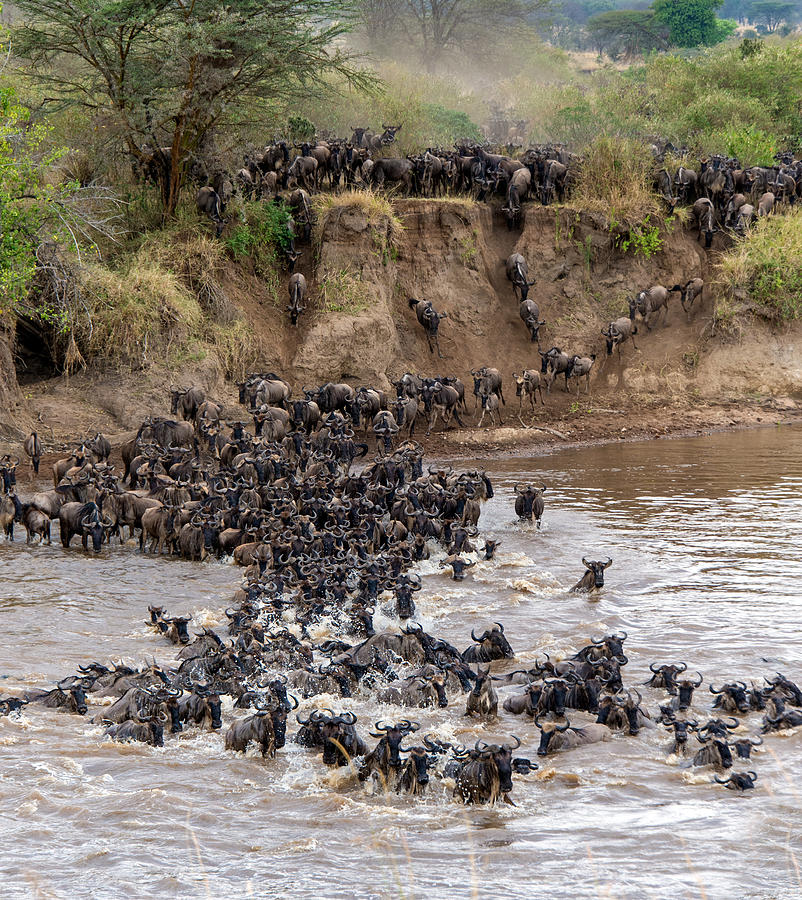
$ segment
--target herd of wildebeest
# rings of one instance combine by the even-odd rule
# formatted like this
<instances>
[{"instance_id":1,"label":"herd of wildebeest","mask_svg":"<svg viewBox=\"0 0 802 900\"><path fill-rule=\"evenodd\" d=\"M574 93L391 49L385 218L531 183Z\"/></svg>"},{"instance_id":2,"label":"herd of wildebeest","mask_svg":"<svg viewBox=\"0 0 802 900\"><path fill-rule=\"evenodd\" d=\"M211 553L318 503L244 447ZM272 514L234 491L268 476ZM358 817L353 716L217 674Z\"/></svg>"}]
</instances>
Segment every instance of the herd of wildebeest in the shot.
<instances>
[{"instance_id":1,"label":"herd of wildebeest","mask_svg":"<svg viewBox=\"0 0 802 900\"><path fill-rule=\"evenodd\" d=\"M245 153L244 166L234 175L218 169L211 177L205 170L196 174L202 185L196 198L199 212L210 217L221 235L226 207L235 192L249 200L287 201L288 239L284 247L290 272L288 313L295 326L307 302L307 277L292 270L299 255L295 238L309 241L314 223L313 194L326 188L332 191L372 188L425 197L460 193L488 203L498 198L510 229L522 226L524 202L534 199L545 205L568 198L584 160L561 145L539 145L514 153L491 152L487 147L468 141L457 142L452 150L433 148L404 157L386 155L402 126L384 126L380 134L356 127L348 140L334 137L295 144L280 139L257 152ZM686 161L689 153L668 143L653 144L655 190L671 213L678 206L689 206L700 238L709 249L717 230L742 235L756 218L769 215L780 205L791 205L802 196L802 162L789 153L777 154L775 166L743 166L737 159L718 156L701 158L697 167L666 163L670 159ZM507 261L507 272L521 291L521 317L535 340L540 322L537 306L526 297L527 279L517 270L524 257L514 253ZM701 278L669 290L682 292L683 306L701 293ZM636 333L619 319L612 330L614 346ZM422 321L420 307L416 311L421 324L436 338L438 318ZM643 316L659 309L664 298L652 309L647 299L637 301Z\"/></svg>"},{"instance_id":2,"label":"herd of wildebeest","mask_svg":"<svg viewBox=\"0 0 802 900\"><path fill-rule=\"evenodd\" d=\"M511 802L512 774L527 775L538 768L533 760L515 755L520 737L461 746L431 732L417 739L416 708L450 709L494 727L501 689L503 710L522 719L519 734L538 735L537 755L543 757L595 742L635 738L646 729L666 729L666 752L713 773L714 780L738 792L754 787L756 771L734 771L763 740L752 714L762 714L761 735L802 725L802 690L783 674L769 673L762 684L740 680L708 685L713 707L708 712L698 693L704 676L688 673L687 663L657 660L650 665L649 704L626 673L625 632L594 636L574 654L555 660L546 654L530 668L514 668L515 653L501 622L471 632L471 645L461 650L416 622L415 594L423 587L415 565L433 555L456 582L463 581L480 559L491 566L500 542L478 534L482 505L494 495L491 480L483 470L456 472L447 465L424 466L422 448L409 438L393 446L372 415L375 396L330 383L293 400L291 386L273 373L253 374L240 384L240 401L253 415L253 432L196 387L171 391L171 417L148 417L121 450L122 472L110 463L110 442L99 433L53 464L53 489L36 492L24 504L16 494L18 457L0 459L4 491L0 505L0 526L12 541L15 521L23 523L30 541L50 542L50 522L57 518L64 550L78 537L85 552L138 537L140 551L198 561L229 556L244 569L242 585L225 611L227 626L190 635L191 616L172 615L161 605L150 605L147 618L155 638L179 647L175 665L143 664L140 668L90 659L52 687L0 698L0 714L19 716L28 704L92 717L111 739L170 747L169 735L188 729L225 730L225 750L239 754L254 746L263 758L273 758L285 745L292 710L299 726L292 739L331 767L352 766L360 781L375 783L384 791L420 796L433 781L467 803ZM514 509L534 539L545 511L544 486L516 484ZM349 698L372 699L395 710L388 721L377 721L367 735L348 705ZM569 591L589 594L602 590L611 559L583 559L584 575ZM43 445L35 432L24 443L33 477L39 468ZM413 375L395 382L401 404L419 392ZM373 420L377 444L372 462L358 429ZM324 694L336 710L300 703ZM312 638L324 618L331 636L322 641ZM230 722L224 722L222 697L231 698ZM376 631L378 615L397 625Z\"/></svg>"}]
</instances>

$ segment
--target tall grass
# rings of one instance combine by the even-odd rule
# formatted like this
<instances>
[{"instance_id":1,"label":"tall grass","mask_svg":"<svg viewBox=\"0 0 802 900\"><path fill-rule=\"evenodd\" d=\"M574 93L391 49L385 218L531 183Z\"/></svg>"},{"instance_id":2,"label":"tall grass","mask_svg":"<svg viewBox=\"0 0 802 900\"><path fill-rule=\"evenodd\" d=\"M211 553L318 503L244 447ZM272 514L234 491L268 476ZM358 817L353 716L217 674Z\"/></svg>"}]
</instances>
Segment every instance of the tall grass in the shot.
<instances>
[{"instance_id":1,"label":"tall grass","mask_svg":"<svg viewBox=\"0 0 802 900\"><path fill-rule=\"evenodd\" d=\"M338 194L318 194L313 199L313 206L316 216L313 238L314 246L319 249L324 235L329 227L336 224L341 215L346 212L353 212L364 216L370 229L375 247L385 262L398 248L404 227L387 196L369 189Z\"/></svg>"},{"instance_id":2,"label":"tall grass","mask_svg":"<svg viewBox=\"0 0 802 900\"><path fill-rule=\"evenodd\" d=\"M648 216L655 217L659 212L658 202L653 188L654 161L648 148L643 143L629 139L606 136L600 136L591 142L585 150L570 204L573 208L604 214L612 226L616 222L629 225L643 222Z\"/></svg>"},{"instance_id":3,"label":"tall grass","mask_svg":"<svg viewBox=\"0 0 802 900\"><path fill-rule=\"evenodd\" d=\"M774 320L794 320L802 317L802 209L792 209L783 214L760 219L744 237L737 240L720 259L717 273L720 290L715 313L720 322L732 319L740 309L747 309L763 317Z\"/></svg>"}]
</instances>

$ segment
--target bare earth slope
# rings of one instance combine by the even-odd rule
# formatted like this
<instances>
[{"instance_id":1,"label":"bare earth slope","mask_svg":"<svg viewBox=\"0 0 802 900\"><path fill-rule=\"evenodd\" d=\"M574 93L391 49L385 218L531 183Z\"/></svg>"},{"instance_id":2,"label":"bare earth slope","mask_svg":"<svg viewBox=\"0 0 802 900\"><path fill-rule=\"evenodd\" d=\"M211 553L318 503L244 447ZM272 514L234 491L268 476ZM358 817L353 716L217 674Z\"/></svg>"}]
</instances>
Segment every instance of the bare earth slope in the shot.
<instances>
[{"instance_id":1,"label":"bare earth slope","mask_svg":"<svg viewBox=\"0 0 802 900\"><path fill-rule=\"evenodd\" d=\"M404 228L394 247L387 247L387 220L368 219L362 210L335 206L321 224L319 245L305 251L296 269L308 275L311 301L297 328L292 328L283 309L276 309L263 283L245 267L232 263L221 278L227 295L247 319L262 346L255 368L278 371L296 387L331 380L388 388L391 379L408 370L428 374L455 374L469 382L471 369L484 364L499 367L505 379L506 419L518 426L511 372L540 365L537 346L529 341L503 262L513 250L524 254L536 283L530 292L547 324L541 331L541 347L559 346L568 353L597 354L590 397L569 395L556 383L536 421L576 440L641 430L651 433L770 420L777 409L793 415L795 396L802 396L802 334L798 328L773 329L751 323L738 339L712 334L710 291L688 317L673 294L667 317L648 330L640 323L636 351L627 344L620 358L606 358L601 328L626 309L626 297L657 283L670 287L698 275L708 279L711 259L692 234L678 226L664 234L664 248L650 259L615 250L603 222L568 209L529 207L521 231L508 231L497 209L454 200L397 200L393 207ZM236 411L236 393L210 359L177 367L157 362L143 372L90 372L25 386L26 402L5 417L23 430L38 420L43 436L56 442L94 427L114 434L135 426L146 413L164 412L167 385L196 381ZM431 354L424 335L407 303L409 297L426 298L450 316L441 325L442 360ZM321 303L321 279L342 275L360 282L366 300L347 311L331 311ZM492 441L519 441L518 433L496 433ZM462 432L458 440L474 442L478 439Z\"/></svg>"}]
</instances>

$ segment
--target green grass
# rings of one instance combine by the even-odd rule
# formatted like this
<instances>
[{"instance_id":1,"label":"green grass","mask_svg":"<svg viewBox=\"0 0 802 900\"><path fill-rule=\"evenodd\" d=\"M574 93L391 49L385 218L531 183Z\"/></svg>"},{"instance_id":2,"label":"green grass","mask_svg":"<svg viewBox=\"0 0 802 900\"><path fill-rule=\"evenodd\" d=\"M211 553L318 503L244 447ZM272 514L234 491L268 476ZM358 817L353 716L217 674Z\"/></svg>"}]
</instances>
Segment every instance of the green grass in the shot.
<instances>
[{"instance_id":1,"label":"green grass","mask_svg":"<svg viewBox=\"0 0 802 900\"><path fill-rule=\"evenodd\" d=\"M719 289L715 307L717 321L726 323L734 318L740 310L747 309L767 319L787 321L802 318L802 209L793 209L782 215L775 215L759 219L752 229L735 243L720 259L717 269Z\"/></svg>"}]
</instances>

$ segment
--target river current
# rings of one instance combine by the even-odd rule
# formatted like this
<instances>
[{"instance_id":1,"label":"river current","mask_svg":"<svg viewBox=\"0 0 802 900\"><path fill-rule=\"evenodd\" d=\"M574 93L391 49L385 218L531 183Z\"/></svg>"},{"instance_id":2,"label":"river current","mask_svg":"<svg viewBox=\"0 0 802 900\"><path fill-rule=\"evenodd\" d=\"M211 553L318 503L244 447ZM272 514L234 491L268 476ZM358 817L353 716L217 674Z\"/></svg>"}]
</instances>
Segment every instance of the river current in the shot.
<instances>
[{"instance_id":1,"label":"river current","mask_svg":"<svg viewBox=\"0 0 802 900\"><path fill-rule=\"evenodd\" d=\"M514 777L513 805L468 808L452 799L450 786L434 778L422 800L366 791L349 769L331 770L290 739L297 727L291 715L287 745L273 761L225 752L222 738L234 714L226 699L222 734L188 728L158 748L110 743L89 720L97 709L90 696L90 715L80 717L28 706L19 715L0 719L0 891L5 898L349 898L683 898L783 900L802 896L801 733L770 734L746 766L759 774L755 791L740 795L711 782L712 773L667 755L671 733L661 726L543 759L535 757L539 735L531 719L500 712L497 722L483 725L463 717L465 696L451 697L448 710L400 710L363 696L348 700L326 696L302 702L301 711L324 706L355 711L364 736L374 720L412 717L428 732L471 746L476 739L521 737L520 754L540 763L537 773ZM650 663L680 662L705 676L691 712L702 723L712 714L709 684L736 679L760 681L778 671L802 682L802 428L783 428L607 446L485 463L497 493L484 507L479 529L502 542L495 561L481 561L457 584L439 569L440 552L422 565L417 617L427 630L465 648L471 632L501 621L518 659L493 671L531 665L538 655L568 656L595 634L626 630L624 681L639 687L653 715L666 693L645 687ZM59 547L56 522L52 547L25 546L23 529L14 543L0 543L0 688L3 696L51 684L90 661L174 662L176 650L145 625L148 604L158 604L226 634L224 613L242 571L225 562L189 563L141 556L133 543L91 555ZM512 486L519 481L548 486L542 530L517 523ZM597 599L566 592L583 573L581 557L614 559ZM759 734L761 713L751 713L737 734ZM394 627L392 615L378 614L376 627ZM448 460L456 468L475 468L473 460ZM579 724L592 719L568 712Z\"/></svg>"}]
</instances>

